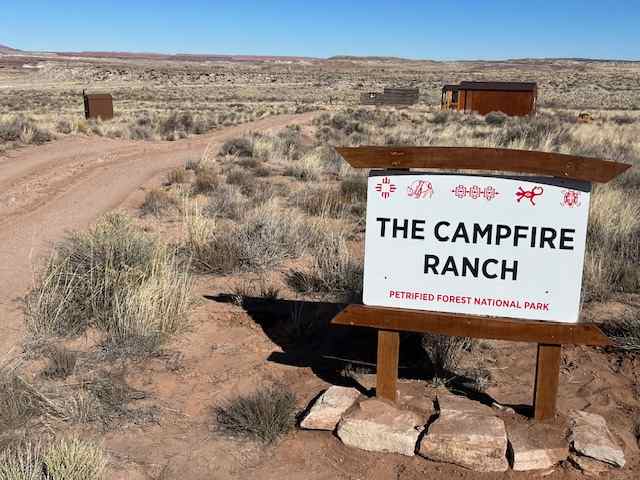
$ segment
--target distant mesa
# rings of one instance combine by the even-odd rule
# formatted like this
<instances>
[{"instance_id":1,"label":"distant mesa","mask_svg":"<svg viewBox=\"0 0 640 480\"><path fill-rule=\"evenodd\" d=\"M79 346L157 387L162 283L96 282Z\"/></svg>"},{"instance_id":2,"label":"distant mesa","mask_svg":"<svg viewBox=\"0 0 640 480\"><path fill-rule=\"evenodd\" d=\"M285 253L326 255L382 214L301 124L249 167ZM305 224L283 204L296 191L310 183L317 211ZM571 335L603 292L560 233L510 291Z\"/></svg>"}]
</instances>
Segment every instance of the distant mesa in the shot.
<instances>
[{"instance_id":1,"label":"distant mesa","mask_svg":"<svg viewBox=\"0 0 640 480\"><path fill-rule=\"evenodd\" d=\"M0 44L0 55L5 54L14 54L22 52L23 51L1 44Z\"/></svg>"}]
</instances>

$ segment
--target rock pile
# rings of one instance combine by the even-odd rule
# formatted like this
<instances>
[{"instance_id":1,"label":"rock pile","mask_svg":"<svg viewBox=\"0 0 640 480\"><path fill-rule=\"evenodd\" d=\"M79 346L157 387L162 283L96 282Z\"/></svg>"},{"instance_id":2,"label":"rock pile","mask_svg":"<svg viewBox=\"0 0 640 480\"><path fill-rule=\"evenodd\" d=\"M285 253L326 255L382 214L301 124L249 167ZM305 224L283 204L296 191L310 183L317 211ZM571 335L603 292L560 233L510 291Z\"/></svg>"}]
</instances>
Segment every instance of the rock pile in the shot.
<instances>
[{"instance_id":1,"label":"rock pile","mask_svg":"<svg viewBox=\"0 0 640 480\"><path fill-rule=\"evenodd\" d=\"M432 416L424 409L402 408L385 400L374 398L362 398L357 389L333 386L319 396L301 423L302 428L335 431L340 440L347 445L372 452L396 453L409 456L417 454L433 461L450 463L479 472L504 472L511 467L514 471L547 470L566 460L583 472L593 474L625 466L624 453L615 441L602 416L582 411L570 411L568 424L525 423L514 421L513 413L506 413L467 398L442 392L435 399L436 415ZM507 425L501 416L507 415Z\"/></svg>"}]
</instances>

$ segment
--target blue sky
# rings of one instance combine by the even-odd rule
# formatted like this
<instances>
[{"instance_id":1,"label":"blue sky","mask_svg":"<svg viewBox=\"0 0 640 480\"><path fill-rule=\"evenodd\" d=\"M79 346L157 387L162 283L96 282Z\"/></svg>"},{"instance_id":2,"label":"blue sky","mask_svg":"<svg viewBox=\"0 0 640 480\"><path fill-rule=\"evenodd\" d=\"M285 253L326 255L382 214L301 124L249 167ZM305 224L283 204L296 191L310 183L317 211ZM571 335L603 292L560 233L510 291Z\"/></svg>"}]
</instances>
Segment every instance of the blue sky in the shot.
<instances>
[{"instance_id":1,"label":"blue sky","mask_svg":"<svg viewBox=\"0 0 640 480\"><path fill-rule=\"evenodd\" d=\"M372 0L366 2L326 0L311 2L301 0L287 1L121 0L95 2L59 0L0 0L0 43L28 50L70 51L91 50L175 53L197 53L291 55L323 57L342 54L355 55L383 55L433 59L490 59L536 57L572 57L640 59L640 0L613 1L571 0L530 0L526 2L515 0L422 1L418 0L387 2Z\"/></svg>"}]
</instances>

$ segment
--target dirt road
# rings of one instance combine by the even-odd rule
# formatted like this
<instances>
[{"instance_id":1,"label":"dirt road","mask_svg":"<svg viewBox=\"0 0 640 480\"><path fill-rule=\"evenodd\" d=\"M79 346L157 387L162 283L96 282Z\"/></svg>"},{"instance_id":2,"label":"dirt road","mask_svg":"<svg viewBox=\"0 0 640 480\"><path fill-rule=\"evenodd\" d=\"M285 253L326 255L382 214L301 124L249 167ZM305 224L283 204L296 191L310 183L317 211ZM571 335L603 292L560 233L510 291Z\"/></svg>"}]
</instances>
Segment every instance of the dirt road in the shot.
<instances>
[{"instance_id":1,"label":"dirt road","mask_svg":"<svg viewBox=\"0 0 640 480\"><path fill-rule=\"evenodd\" d=\"M0 158L0 359L10 349L18 345L24 333L22 314L19 300L27 291L33 279L33 272L54 242L62 238L67 231L86 227L99 216L121 205L142 186L170 169L184 164L185 160L200 158L208 145L215 150L221 142L247 132L280 128L293 123L303 124L309 122L315 115L314 111L305 114L276 116L245 124L219 130L214 133L173 142L139 142L90 137L70 137L42 146L20 149Z\"/></svg>"}]
</instances>

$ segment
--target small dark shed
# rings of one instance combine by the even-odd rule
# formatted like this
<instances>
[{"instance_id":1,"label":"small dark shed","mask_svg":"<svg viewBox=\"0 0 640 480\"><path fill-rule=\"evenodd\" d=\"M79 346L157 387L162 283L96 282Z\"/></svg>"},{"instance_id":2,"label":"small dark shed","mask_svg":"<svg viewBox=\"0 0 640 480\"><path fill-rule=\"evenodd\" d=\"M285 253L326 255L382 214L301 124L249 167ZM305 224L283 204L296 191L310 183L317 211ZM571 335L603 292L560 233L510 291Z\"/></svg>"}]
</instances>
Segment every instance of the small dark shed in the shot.
<instances>
[{"instance_id":1,"label":"small dark shed","mask_svg":"<svg viewBox=\"0 0 640 480\"><path fill-rule=\"evenodd\" d=\"M419 88L384 88L383 92L369 92L361 94L361 104L370 105L412 105L418 102L419 96Z\"/></svg>"},{"instance_id":2,"label":"small dark shed","mask_svg":"<svg viewBox=\"0 0 640 480\"><path fill-rule=\"evenodd\" d=\"M87 94L83 91L85 115L85 119L95 119L100 118L104 120L112 119L114 115L113 110L113 102L111 94Z\"/></svg>"},{"instance_id":3,"label":"small dark shed","mask_svg":"<svg viewBox=\"0 0 640 480\"><path fill-rule=\"evenodd\" d=\"M511 116L523 116L535 113L537 98L537 84L533 82L480 82L464 81L457 85L445 85L442 90L441 105L442 110L456 110L466 112L476 112L483 115L493 111L498 111Z\"/></svg>"}]
</instances>

